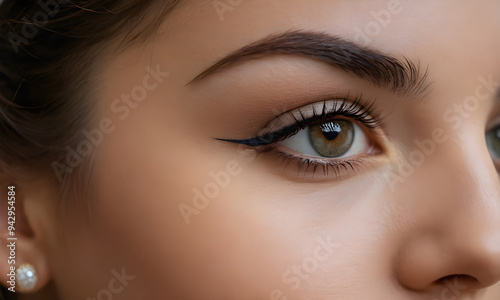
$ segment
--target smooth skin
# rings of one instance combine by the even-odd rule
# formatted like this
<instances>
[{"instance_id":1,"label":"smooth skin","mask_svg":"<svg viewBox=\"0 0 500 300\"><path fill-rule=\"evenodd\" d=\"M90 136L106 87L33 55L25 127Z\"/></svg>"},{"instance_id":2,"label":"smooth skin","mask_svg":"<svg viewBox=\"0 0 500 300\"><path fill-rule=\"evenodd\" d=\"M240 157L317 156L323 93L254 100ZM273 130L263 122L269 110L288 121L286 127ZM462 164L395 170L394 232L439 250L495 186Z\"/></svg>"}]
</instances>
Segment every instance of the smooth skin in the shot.
<instances>
[{"instance_id":1,"label":"smooth skin","mask_svg":"<svg viewBox=\"0 0 500 300\"><path fill-rule=\"evenodd\" d=\"M105 298L111 292L114 299L274 299L394 299L467 299L500 300L500 288L494 286L500 279L500 200L499 163L492 159L485 141L485 132L500 123L500 99L496 89L500 80L500 1L494 0L401 1L387 24L380 23L371 13L386 10L392 1L272 0L246 0L221 14L210 1L183 3L169 16L158 33L149 43L134 45L118 55L103 55L96 66L96 89L92 100L98 112L92 130L110 131L94 150L93 196L81 205L69 205L63 219L58 216L58 202L76 199L59 199L56 180L40 179L35 182L16 182L26 221L34 232L20 238L18 259L34 264L39 274L38 290L52 280L54 287L42 291L59 299ZM384 116L384 127L378 129L379 135L367 130L367 137L374 140L380 150L366 157L366 163L341 178L300 176L293 163L285 167L273 153L256 154L256 150L214 139L246 139L254 136L281 113L322 100L325 95L352 96L361 94L374 101L375 109ZM429 90L419 98L401 96L317 60L296 55L274 55L256 58L233 65L192 84L187 83L219 59L242 47L266 37L292 30L328 33L399 58L405 57L428 69ZM419 149L415 141L434 139L435 147L408 173L400 174L402 161L410 161L414 150ZM454 104L462 105L467 97L476 95L478 86L482 96L478 106L470 110L454 110ZM375 20L381 31L362 40L356 34ZM140 86L148 91L144 100L123 100ZM491 81L486 87L479 77ZM2 258L2 271L7 265Z\"/></svg>"}]
</instances>

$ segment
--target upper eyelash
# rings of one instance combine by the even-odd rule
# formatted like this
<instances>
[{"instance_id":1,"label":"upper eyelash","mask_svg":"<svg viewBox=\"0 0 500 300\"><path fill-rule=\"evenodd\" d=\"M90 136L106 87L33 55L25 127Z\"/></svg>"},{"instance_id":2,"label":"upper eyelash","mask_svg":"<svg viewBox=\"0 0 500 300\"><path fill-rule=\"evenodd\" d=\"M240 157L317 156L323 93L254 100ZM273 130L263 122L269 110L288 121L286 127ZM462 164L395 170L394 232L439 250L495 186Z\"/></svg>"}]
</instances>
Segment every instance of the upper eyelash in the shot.
<instances>
[{"instance_id":1,"label":"upper eyelash","mask_svg":"<svg viewBox=\"0 0 500 300\"><path fill-rule=\"evenodd\" d=\"M294 135L299 131L319 121L326 121L340 116L353 119L364 125L365 127L373 129L382 125L382 119L379 113L374 113L374 101L366 103L360 95L352 101L346 98L340 98L324 100L322 109L319 113L313 108L313 117L305 118L301 110L305 107L286 112L278 117L287 114L291 116L295 121L295 123L275 131L265 133L261 135L248 139L243 140L227 139L217 139L217 140L245 145L251 147L266 146L283 140ZM336 103L331 111L327 112L326 104L331 100L340 101L340 105ZM300 118L298 118L291 112L298 111Z\"/></svg>"}]
</instances>

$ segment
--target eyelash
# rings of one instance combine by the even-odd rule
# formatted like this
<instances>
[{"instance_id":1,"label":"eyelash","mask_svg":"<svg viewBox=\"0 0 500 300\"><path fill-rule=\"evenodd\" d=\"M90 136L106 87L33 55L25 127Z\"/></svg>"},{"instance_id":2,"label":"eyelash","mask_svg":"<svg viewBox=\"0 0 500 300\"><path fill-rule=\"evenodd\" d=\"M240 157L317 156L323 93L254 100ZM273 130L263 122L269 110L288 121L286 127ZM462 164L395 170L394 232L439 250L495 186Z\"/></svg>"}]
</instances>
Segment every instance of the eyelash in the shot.
<instances>
[{"instance_id":1,"label":"eyelash","mask_svg":"<svg viewBox=\"0 0 500 300\"><path fill-rule=\"evenodd\" d=\"M348 98L338 98L323 100L323 105L320 113L313 108L313 113L311 117L306 118L302 111L310 105L286 112L279 116L288 115L292 117L295 123L278 130L273 131L269 131L246 140L222 139L217 140L244 145L256 149L258 155L267 154L273 154L274 158L278 157L285 168L291 163L296 163L298 171L297 177L304 177L309 174L308 170L312 169L312 178L318 169L322 171L325 178L334 173L336 179L340 178L344 169L347 173L356 171L357 167L364 166L365 162L360 156L354 158L342 159L331 159L307 157L295 155L281 150L275 144L288 138L296 134L302 129L329 121L340 117L344 119L355 121L364 127L373 130L384 126L382 117L380 113L375 112L374 105L375 101L365 101L361 95L352 100ZM327 101L339 101L331 108L327 109ZM292 112L298 112L295 116Z\"/></svg>"},{"instance_id":2,"label":"eyelash","mask_svg":"<svg viewBox=\"0 0 500 300\"><path fill-rule=\"evenodd\" d=\"M323 178L328 178L332 173L336 181L342 178L343 170L349 174L352 172L356 172L357 168L365 166L365 161L360 158L353 158L341 160L324 160L320 158L310 158L297 156L280 150L274 147L269 147L258 152L257 155L260 155L268 153L274 154L273 156L278 158L285 169L290 164L297 163L297 171L296 178L304 178L309 174L311 174L312 179L315 179L315 175L319 169Z\"/></svg>"}]
</instances>

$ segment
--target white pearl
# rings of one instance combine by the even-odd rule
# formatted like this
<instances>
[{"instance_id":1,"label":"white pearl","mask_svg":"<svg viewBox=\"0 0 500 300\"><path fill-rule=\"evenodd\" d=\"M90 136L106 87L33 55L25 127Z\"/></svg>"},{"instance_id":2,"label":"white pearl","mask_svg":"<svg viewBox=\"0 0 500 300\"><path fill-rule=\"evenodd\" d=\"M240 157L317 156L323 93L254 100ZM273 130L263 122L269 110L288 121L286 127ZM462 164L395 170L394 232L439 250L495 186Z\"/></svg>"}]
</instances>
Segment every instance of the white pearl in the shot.
<instances>
[{"instance_id":1,"label":"white pearl","mask_svg":"<svg viewBox=\"0 0 500 300\"><path fill-rule=\"evenodd\" d=\"M36 286L37 280L38 279L35 270L33 266L29 264L22 264L16 271L16 280L20 291L28 291L32 290Z\"/></svg>"}]
</instances>

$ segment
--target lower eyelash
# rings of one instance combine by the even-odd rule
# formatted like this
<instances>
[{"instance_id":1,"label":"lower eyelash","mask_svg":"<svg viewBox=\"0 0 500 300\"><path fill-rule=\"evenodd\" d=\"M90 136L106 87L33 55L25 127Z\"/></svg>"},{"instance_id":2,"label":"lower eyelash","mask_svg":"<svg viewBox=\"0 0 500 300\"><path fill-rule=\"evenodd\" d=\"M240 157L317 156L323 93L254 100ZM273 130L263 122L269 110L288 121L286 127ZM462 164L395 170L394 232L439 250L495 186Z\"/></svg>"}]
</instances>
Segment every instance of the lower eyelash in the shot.
<instances>
[{"instance_id":1,"label":"lower eyelash","mask_svg":"<svg viewBox=\"0 0 500 300\"><path fill-rule=\"evenodd\" d=\"M272 155L274 159L278 158L280 166L282 165L284 172L290 164L296 164L297 173L295 177L303 179L309 176L313 179L317 179L318 172L322 172L318 175L323 178L328 178L333 177L336 181L352 175L355 175L359 168L363 167L366 165L361 156L355 158L351 158L347 160L333 160L331 159L325 160L318 158L313 158L297 156L283 151L274 146L268 146L261 149L257 149L257 155L261 155L268 154Z\"/></svg>"}]
</instances>

